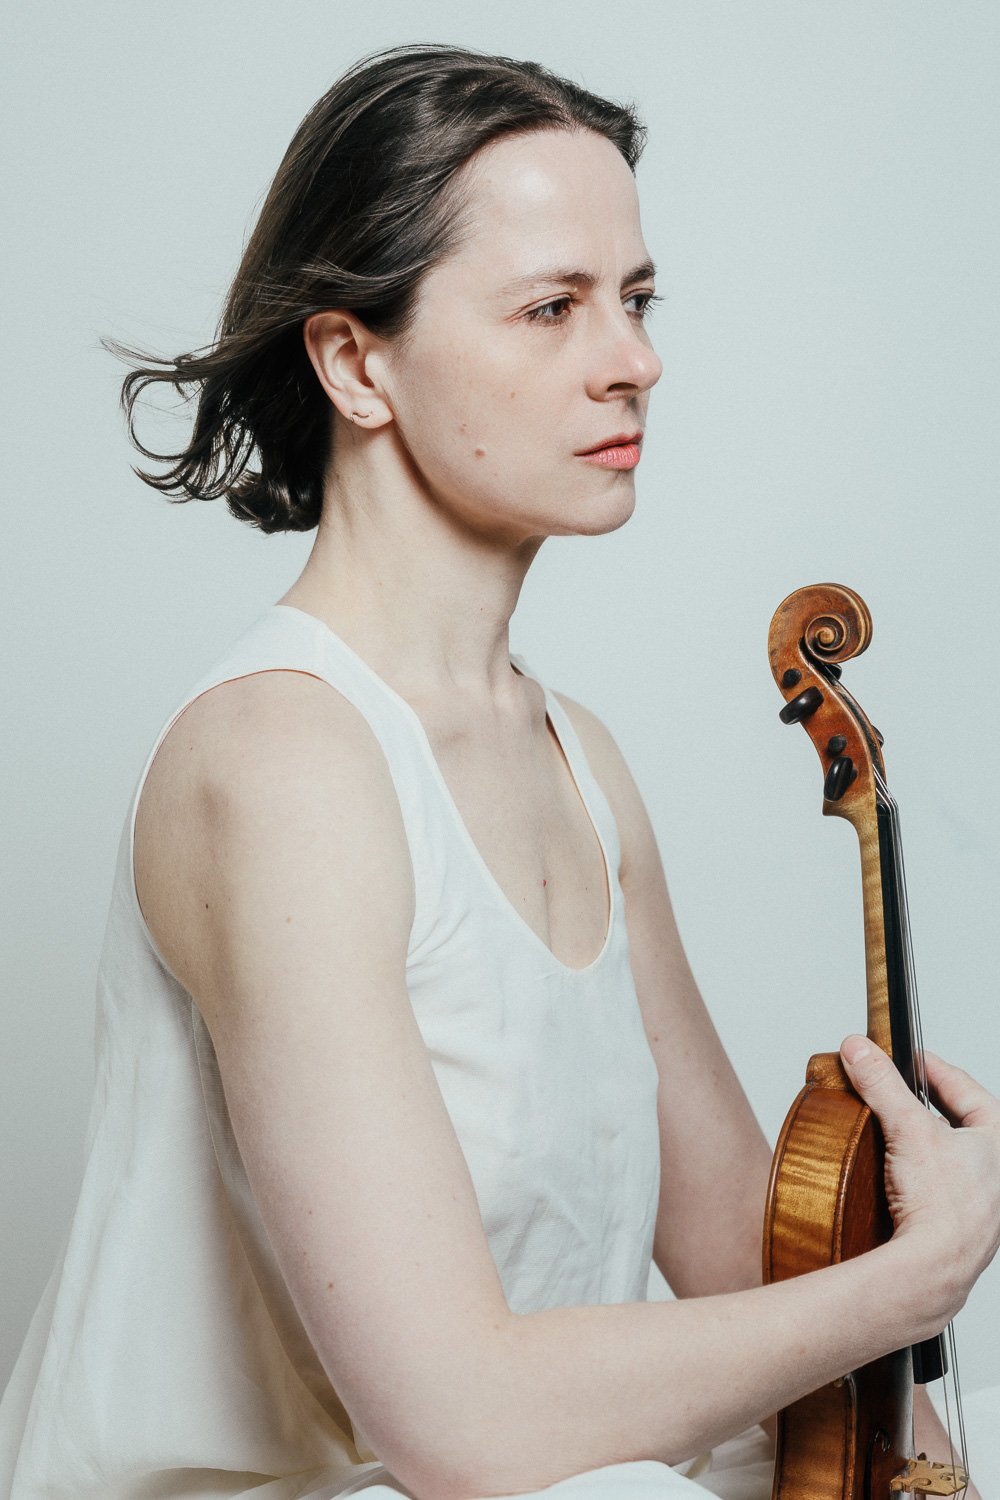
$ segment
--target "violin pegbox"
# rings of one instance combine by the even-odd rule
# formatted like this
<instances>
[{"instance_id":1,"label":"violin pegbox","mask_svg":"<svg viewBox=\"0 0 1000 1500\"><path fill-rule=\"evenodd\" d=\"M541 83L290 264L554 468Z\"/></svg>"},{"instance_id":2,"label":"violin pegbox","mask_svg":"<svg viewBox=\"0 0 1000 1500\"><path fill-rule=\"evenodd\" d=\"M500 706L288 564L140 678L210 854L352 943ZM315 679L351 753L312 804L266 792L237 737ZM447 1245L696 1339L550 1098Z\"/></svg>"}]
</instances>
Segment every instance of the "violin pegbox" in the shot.
<instances>
[{"instance_id":1,"label":"violin pegbox","mask_svg":"<svg viewBox=\"0 0 1000 1500\"><path fill-rule=\"evenodd\" d=\"M843 585L822 583L797 589L780 604L771 621L768 647L772 673L787 702L778 717L786 724L801 723L814 744L823 767L823 813L844 816L854 823L862 805L871 806L878 780L886 776L881 754L881 736L852 696L841 684L841 663L860 655L872 641L872 619L866 603L857 593Z\"/></svg>"}]
</instances>

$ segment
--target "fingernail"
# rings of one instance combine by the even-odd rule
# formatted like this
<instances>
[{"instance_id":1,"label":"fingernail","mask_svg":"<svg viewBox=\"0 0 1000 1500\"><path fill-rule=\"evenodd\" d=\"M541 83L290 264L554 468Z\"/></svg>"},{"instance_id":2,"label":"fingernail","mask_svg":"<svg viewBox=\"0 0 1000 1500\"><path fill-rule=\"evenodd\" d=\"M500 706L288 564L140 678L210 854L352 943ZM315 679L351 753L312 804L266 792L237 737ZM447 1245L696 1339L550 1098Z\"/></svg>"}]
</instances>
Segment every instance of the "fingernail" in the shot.
<instances>
[{"instance_id":1,"label":"fingernail","mask_svg":"<svg viewBox=\"0 0 1000 1500\"><path fill-rule=\"evenodd\" d=\"M871 1053L872 1049L868 1040L863 1037L855 1036L845 1040L841 1049L842 1055L850 1064L855 1064Z\"/></svg>"}]
</instances>

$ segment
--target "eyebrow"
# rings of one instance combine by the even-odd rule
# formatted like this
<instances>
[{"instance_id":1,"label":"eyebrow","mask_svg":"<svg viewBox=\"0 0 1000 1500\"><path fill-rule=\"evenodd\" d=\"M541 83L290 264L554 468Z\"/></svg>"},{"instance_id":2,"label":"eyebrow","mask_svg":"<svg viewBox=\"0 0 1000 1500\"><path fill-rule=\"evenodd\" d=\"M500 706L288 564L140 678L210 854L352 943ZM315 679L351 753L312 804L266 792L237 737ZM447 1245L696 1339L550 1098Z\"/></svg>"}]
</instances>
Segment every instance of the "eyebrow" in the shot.
<instances>
[{"instance_id":1,"label":"eyebrow","mask_svg":"<svg viewBox=\"0 0 1000 1500\"><path fill-rule=\"evenodd\" d=\"M586 270L567 268L545 268L515 279L505 284L501 291L505 293L540 287L569 283L591 289L595 286L598 278ZM622 280L622 288L636 281L656 277L656 266L650 259L631 269Z\"/></svg>"}]
</instances>

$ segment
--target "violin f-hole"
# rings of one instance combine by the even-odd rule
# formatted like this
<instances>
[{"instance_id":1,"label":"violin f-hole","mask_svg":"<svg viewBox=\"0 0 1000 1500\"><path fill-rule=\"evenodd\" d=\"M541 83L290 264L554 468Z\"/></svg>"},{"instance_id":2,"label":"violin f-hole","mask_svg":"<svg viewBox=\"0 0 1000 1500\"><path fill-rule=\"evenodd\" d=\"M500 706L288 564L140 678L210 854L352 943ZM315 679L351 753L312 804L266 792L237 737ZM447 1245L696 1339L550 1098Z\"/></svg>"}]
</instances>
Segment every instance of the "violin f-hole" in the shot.
<instances>
[{"instance_id":1,"label":"violin f-hole","mask_svg":"<svg viewBox=\"0 0 1000 1500\"><path fill-rule=\"evenodd\" d=\"M891 1442L888 1434L881 1429L876 1429L873 1433L865 1465L865 1479L864 1500L882 1500L882 1496L873 1495L873 1482L879 1457L883 1458L891 1450Z\"/></svg>"}]
</instances>

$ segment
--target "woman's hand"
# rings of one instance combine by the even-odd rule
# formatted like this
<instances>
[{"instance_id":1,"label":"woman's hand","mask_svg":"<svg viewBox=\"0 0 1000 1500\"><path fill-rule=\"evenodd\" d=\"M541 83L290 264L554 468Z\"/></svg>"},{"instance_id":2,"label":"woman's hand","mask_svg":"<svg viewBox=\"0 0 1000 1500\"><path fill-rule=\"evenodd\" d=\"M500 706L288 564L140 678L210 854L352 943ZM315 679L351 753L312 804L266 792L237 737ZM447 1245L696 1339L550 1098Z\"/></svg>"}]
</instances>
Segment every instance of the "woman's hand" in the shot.
<instances>
[{"instance_id":1,"label":"woman's hand","mask_svg":"<svg viewBox=\"0 0 1000 1500\"><path fill-rule=\"evenodd\" d=\"M895 1228L894 1239L909 1237L913 1246L923 1247L918 1264L926 1268L930 1304L946 1307L942 1328L964 1302L970 1288L997 1252L1000 1241L1000 1102L967 1073L926 1051L924 1055L929 1095L944 1119L933 1114L917 1100L886 1053L863 1037L851 1036L842 1044L841 1055L854 1088L878 1116L886 1142L885 1174L887 1197ZM948 1453L948 1438L922 1388L914 1388L917 1450L939 1459ZM964 1500L982 1500L975 1484L970 1482Z\"/></svg>"},{"instance_id":2,"label":"woman's hand","mask_svg":"<svg viewBox=\"0 0 1000 1500\"><path fill-rule=\"evenodd\" d=\"M929 1308L940 1309L942 1329L963 1304L972 1286L1000 1247L1000 1101L962 1070L929 1053L924 1054L930 1099L944 1119L928 1110L915 1097L886 1053L866 1038L852 1035L842 1044L841 1055L851 1083L879 1119L886 1142L885 1176L887 1196L897 1240L908 1239L915 1254L918 1273L924 1275Z\"/></svg>"}]
</instances>

